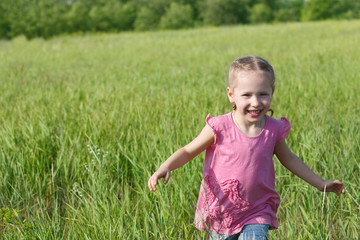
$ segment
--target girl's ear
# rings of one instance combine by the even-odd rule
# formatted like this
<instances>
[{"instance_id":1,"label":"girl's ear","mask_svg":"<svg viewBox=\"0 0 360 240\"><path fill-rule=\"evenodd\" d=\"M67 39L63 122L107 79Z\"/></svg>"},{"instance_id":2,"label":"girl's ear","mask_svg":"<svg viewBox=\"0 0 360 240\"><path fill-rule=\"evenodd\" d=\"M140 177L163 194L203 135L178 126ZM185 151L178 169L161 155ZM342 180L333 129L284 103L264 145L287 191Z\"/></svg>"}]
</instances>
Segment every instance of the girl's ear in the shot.
<instances>
[{"instance_id":1,"label":"girl's ear","mask_svg":"<svg viewBox=\"0 0 360 240\"><path fill-rule=\"evenodd\" d=\"M227 89L227 95L229 99L229 100L232 104L236 101L234 101L233 93L230 87L227 87L226 91Z\"/></svg>"}]
</instances>

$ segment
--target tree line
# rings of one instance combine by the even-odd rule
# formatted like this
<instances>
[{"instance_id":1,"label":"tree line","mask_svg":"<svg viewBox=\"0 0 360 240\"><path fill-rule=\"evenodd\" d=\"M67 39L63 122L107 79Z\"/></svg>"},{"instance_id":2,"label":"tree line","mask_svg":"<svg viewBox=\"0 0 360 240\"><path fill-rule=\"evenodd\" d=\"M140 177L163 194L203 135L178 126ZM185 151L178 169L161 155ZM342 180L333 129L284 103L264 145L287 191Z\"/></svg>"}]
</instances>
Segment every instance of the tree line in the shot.
<instances>
[{"instance_id":1,"label":"tree line","mask_svg":"<svg viewBox=\"0 0 360 240\"><path fill-rule=\"evenodd\" d=\"M0 0L0 38L10 39L22 34L28 38L40 37L49 38L55 35L67 33L99 32L142 31L162 29L171 29L190 28L200 26L213 26L239 24L247 24L300 21L312 21L328 19L347 19L360 18L360 0L355 0Z\"/></svg>"}]
</instances>

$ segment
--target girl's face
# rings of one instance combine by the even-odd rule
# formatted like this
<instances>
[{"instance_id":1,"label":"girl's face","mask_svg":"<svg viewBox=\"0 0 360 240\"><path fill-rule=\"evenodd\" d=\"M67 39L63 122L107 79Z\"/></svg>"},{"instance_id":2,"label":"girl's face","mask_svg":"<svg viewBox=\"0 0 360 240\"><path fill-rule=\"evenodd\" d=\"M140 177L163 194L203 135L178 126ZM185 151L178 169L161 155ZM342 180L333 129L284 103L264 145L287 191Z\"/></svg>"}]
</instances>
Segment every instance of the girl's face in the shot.
<instances>
[{"instance_id":1,"label":"girl's face","mask_svg":"<svg viewBox=\"0 0 360 240\"><path fill-rule=\"evenodd\" d=\"M228 87L227 92L230 102L236 105L236 111L243 123L258 123L262 120L269 109L272 98L273 90L271 80L269 73L262 71L240 71L235 75L235 79L233 79L233 88Z\"/></svg>"}]
</instances>

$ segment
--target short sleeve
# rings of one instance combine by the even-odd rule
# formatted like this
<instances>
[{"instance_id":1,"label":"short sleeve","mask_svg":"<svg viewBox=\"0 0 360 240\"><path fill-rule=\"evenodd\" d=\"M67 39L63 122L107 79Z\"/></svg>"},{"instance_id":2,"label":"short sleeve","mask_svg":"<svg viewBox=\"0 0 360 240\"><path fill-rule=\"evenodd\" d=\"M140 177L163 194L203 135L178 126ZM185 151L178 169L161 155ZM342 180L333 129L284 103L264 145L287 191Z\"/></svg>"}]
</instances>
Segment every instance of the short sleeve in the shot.
<instances>
[{"instance_id":1,"label":"short sleeve","mask_svg":"<svg viewBox=\"0 0 360 240\"><path fill-rule=\"evenodd\" d=\"M281 123L278 136L277 143L278 143L284 140L288 134L291 128L291 125L287 118L283 117L279 120L281 120Z\"/></svg>"},{"instance_id":2,"label":"short sleeve","mask_svg":"<svg viewBox=\"0 0 360 240\"><path fill-rule=\"evenodd\" d=\"M211 117L210 113L209 113L206 118L206 124L213 130L214 134L214 141L212 145L213 148L214 144L216 144L217 140L217 133L214 122L214 119L212 118Z\"/></svg>"}]
</instances>

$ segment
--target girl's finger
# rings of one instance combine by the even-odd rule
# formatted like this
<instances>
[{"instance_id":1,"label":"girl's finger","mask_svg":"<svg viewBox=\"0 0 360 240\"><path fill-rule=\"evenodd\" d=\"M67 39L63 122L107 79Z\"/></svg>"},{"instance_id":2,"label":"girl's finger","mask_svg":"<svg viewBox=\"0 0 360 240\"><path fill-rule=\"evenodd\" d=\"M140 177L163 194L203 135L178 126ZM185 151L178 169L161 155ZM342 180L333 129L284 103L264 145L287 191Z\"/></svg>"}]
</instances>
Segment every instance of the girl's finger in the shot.
<instances>
[{"instance_id":1,"label":"girl's finger","mask_svg":"<svg viewBox=\"0 0 360 240\"><path fill-rule=\"evenodd\" d=\"M156 189L157 181L156 177L154 180L153 178L152 185L152 191L155 191Z\"/></svg>"},{"instance_id":2,"label":"girl's finger","mask_svg":"<svg viewBox=\"0 0 360 240\"><path fill-rule=\"evenodd\" d=\"M148 187L151 192L150 178L148 181Z\"/></svg>"},{"instance_id":3,"label":"girl's finger","mask_svg":"<svg viewBox=\"0 0 360 240\"><path fill-rule=\"evenodd\" d=\"M150 190L151 191L155 191L156 189L156 179L155 182L153 177L151 177L148 182L148 186Z\"/></svg>"}]
</instances>

